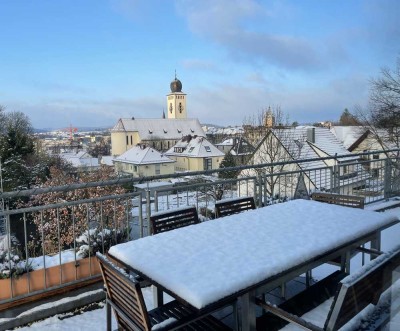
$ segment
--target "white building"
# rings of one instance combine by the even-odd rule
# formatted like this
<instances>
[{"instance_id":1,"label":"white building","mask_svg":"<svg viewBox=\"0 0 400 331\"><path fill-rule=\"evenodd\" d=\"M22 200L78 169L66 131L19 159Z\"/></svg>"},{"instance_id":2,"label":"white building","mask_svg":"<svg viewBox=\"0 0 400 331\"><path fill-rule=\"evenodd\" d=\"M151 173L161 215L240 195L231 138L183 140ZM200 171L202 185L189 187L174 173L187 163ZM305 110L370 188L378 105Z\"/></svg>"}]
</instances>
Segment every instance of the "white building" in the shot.
<instances>
[{"instance_id":1,"label":"white building","mask_svg":"<svg viewBox=\"0 0 400 331\"><path fill-rule=\"evenodd\" d=\"M189 135L184 137L174 146L168 150L165 154L176 161L175 167L176 171L200 171L205 170L218 169L221 162L225 154L212 144L204 137L200 136L193 136Z\"/></svg>"},{"instance_id":2,"label":"white building","mask_svg":"<svg viewBox=\"0 0 400 331\"><path fill-rule=\"evenodd\" d=\"M130 174L135 177L139 177L160 175L173 174L174 172L174 161L154 149L143 144L139 144L117 157L113 159L116 171L121 174Z\"/></svg>"}]
</instances>

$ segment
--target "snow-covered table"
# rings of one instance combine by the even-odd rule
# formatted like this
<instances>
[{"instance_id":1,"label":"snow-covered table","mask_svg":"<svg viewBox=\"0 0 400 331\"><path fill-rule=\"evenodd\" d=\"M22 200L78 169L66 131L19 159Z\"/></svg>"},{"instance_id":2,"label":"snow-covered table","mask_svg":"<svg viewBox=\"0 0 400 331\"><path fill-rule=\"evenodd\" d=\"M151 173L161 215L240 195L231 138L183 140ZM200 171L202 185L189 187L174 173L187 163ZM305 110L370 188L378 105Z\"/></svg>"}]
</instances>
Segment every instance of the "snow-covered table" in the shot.
<instances>
[{"instance_id":1,"label":"snow-covered table","mask_svg":"<svg viewBox=\"0 0 400 331\"><path fill-rule=\"evenodd\" d=\"M288 202L269 206L140 239L110 247L109 254L151 281L155 285L177 298L203 311L211 311L239 296L243 298L242 316L243 330L255 330L255 310L253 306L256 290L260 288L267 289L273 288L285 281L290 279L339 255L345 255L350 249L373 239L375 247L379 249L380 231L398 222L397 218L393 215L305 200L295 200Z\"/></svg>"}]
</instances>

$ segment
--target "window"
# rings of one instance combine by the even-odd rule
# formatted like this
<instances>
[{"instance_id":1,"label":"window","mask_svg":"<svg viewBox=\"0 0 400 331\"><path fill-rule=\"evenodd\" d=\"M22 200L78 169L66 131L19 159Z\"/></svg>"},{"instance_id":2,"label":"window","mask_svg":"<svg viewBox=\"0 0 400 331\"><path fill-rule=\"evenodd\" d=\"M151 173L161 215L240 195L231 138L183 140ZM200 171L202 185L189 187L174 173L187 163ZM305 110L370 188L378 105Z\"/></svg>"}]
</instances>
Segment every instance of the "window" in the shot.
<instances>
[{"instance_id":1,"label":"window","mask_svg":"<svg viewBox=\"0 0 400 331\"><path fill-rule=\"evenodd\" d=\"M211 152L211 150L209 146L204 146L204 147L206 151L207 152Z\"/></svg>"},{"instance_id":2,"label":"window","mask_svg":"<svg viewBox=\"0 0 400 331\"><path fill-rule=\"evenodd\" d=\"M132 146L133 144L133 139L131 134L130 138L130 142Z\"/></svg>"},{"instance_id":3,"label":"window","mask_svg":"<svg viewBox=\"0 0 400 331\"><path fill-rule=\"evenodd\" d=\"M373 157L373 159L376 159L374 160L379 159L379 154L374 154Z\"/></svg>"},{"instance_id":4,"label":"window","mask_svg":"<svg viewBox=\"0 0 400 331\"><path fill-rule=\"evenodd\" d=\"M160 175L160 164L155 164L155 175Z\"/></svg>"},{"instance_id":5,"label":"window","mask_svg":"<svg viewBox=\"0 0 400 331\"><path fill-rule=\"evenodd\" d=\"M137 172L138 172L138 166L135 165L134 167L134 171Z\"/></svg>"},{"instance_id":6,"label":"window","mask_svg":"<svg viewBox=\"0 0 400 331\"><path fill-rule=\"evenodd\" d=\"M379 177L379 169L372 169L372 174L371 172L372 177L376 178Z\"/></svg>"},{"instance_id":7,"label":"window","mask_svg":"<svg viewBox=\"0 0 400 331\"><path fill-rule=\"evenodd\" d=\"M191 153L194 149L194 147L191 147L188 152L189 153Z\"/></svg>"},{"instance_id":8,"label":"window","mask_svg":"<svg viewBox=\"0 0 400 331\"><path fill-rule=\"evenodd\" d=\"M210 158L205 158L204 161L204 170L211 170L212 168L212 159Z\"/></svg>"},{"instance_id":9,"label":"window","mask_svg":"<svg viewBox=\"0 0 400 331\"><path fill-rule=\"evenodd\" d=\"M130 144L129 143L128 136L126 136L126 145Z\"/></svg>"}]
</instances>

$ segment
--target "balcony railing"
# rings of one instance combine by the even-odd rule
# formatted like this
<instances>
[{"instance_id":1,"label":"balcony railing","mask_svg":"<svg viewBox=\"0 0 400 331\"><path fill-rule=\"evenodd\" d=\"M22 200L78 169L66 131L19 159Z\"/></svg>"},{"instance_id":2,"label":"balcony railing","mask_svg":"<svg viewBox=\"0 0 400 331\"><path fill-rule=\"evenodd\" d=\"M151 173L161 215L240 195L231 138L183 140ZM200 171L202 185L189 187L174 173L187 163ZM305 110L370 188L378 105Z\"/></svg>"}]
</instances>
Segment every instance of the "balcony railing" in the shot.
<instances>
[{"instance_id":1,"label":"balcony railing","mask_svg":"<svg viewBox=\"0 0 400 331\"><path fill-rule=\"evenodd\" d=\"M222 169L138 178L126 177L99 182L83 183L63 186L38 188L22 191L0 193L0 199L4 200L4 210L0 210L0 220L4 220L5 235L0 236L0 283L0 310L21 302L71 287L77 287L100 279L97 263L94 257L97 250L105 254L110 246L128 240L134 240L149 234L149 219L152 212L176 208L187 205L196 205L202 221L214 218L214 204L218 199L242 196L254 196L258 207L291 199L306 198L314 191L324 191L363 196L366 204L396 196L400 191L399 160L395 158L359 160L341 166L339 161L332 167L313 167L314 161L339 160L342 156L317 159L249 165ZM147 184L147 188L141 191L101 195L102 189L125 186L133 189L136 183ZM96 191L96 197L80 198L80 194L71 194L90 188ZM58 202L46 203L47 199L35 199L39 197L46 197L63 193ZM154 182L167 179L175 184L168 187L157 187ZM344 166L355 170L350 176L342 176ZM375 153L357 154L363 156ZM71 201L67 196L75 196Z\"/></svg>"}]
</instances>

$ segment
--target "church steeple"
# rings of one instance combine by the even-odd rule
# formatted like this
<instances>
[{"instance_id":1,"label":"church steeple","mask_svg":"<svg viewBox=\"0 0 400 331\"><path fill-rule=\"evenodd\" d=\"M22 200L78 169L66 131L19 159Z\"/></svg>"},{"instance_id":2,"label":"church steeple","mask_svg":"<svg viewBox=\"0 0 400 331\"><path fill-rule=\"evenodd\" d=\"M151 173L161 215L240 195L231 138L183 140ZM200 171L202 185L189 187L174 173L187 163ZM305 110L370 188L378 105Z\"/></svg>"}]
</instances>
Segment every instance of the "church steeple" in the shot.
<instances>
[{"instance_id":1,"label":"church steeple","mask_svg":"<svg viewBox=\"0 0 400 331\"><path fill-rule=\"evenodd\" d=\"M167 107L168 119L187 119L186 102L186 94L182 92L182 84L180 80L176 76L176 70L175 72L175 78L170 85L171 93L167 95Z\"/></svg>"}]
</instances>

